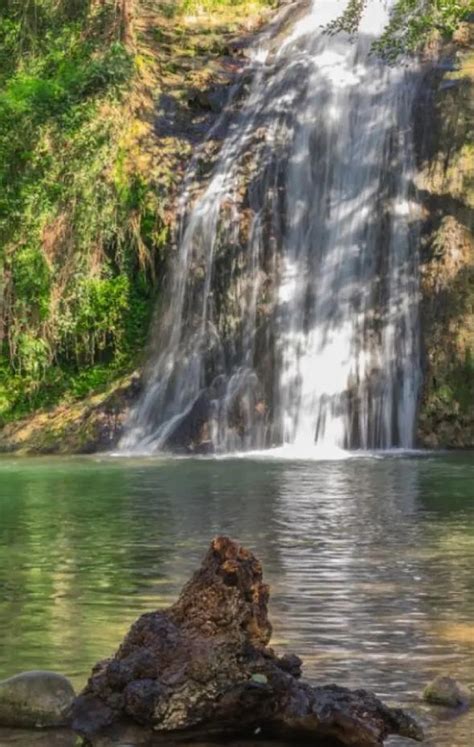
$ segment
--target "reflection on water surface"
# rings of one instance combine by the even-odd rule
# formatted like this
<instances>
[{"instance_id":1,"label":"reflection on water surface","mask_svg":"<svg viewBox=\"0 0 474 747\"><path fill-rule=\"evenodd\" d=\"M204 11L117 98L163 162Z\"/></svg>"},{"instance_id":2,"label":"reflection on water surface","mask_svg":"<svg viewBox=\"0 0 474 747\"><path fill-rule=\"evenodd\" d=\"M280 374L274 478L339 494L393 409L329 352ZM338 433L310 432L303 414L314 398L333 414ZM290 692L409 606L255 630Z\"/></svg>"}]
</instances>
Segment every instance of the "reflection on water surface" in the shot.
<instances>
[{"instance_id":1,"label":"reflection on water surface","mask_svg":"<svg viewBox=\"0 0 474 747\"><path fill-rule=\"evenodd\" d=\"M389 701L413 705L425 682L438 673L450 673L467 683L474 683L474 464L471 454L369 458L321 462L230 459L226 460L2 459L0 465L0 678L24 669L49 668L66 673L80 687L93 663L112 652L135 617L142 612L169 604L202 556L212 535L227 532L257 551L272 587L272 612L275 645L304 656L306 676L314 682L331 681L354 687L365 685ZM430 744L434 747L473 747L474 717L471 713L454 721L435 719L427 714ZM23 735L2 733L0 744L36 745Z\"/></svg>"}]
</instances>

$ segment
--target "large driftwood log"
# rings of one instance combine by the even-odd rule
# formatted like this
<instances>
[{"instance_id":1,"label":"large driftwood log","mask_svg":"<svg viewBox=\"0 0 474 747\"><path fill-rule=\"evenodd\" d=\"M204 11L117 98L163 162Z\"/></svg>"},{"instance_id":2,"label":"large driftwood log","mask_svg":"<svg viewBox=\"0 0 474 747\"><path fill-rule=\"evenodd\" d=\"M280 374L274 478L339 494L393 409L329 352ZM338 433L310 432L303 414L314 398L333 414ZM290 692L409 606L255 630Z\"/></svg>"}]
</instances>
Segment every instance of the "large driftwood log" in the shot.
<instances>
[{"instance_id":1,"label":"large driftwood log","mask_svg":"<svg viewBox=\"0 0 474 747\"><path fill-rule=\"evenodd\" d=\"M364 690L351 691L338 686L314 687L300 680L301 662L297 656L287 655L280 658L268 646L272 631L267 612L269 589L263 582L261 565L254 555L228 538L220 537L213 541L201 567L184 588L177 602L167 610L145 614L134 624L114 657L96 665L84 691L75 702L73 728L88 737L121 720L131 720L166 735L168 744L176 738L209 738L234 735L255 735L337 747L345 746L370 747L380 746L389 734L398 734L421 741L422 735L416 723L400 710L388 708L372 694Z\"/></svg>"}]
</instances>

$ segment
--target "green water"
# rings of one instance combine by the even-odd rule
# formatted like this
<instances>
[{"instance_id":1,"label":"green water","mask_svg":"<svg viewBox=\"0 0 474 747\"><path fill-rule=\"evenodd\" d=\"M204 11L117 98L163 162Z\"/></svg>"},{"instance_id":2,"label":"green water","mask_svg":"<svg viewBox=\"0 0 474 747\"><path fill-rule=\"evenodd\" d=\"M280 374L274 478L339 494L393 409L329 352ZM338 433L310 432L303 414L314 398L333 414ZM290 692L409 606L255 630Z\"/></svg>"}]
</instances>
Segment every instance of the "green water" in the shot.
<instances>
[{"instance_id":1,"label":"green water","mask_svg":"<svg viewBox=\"0 0 474 747\"><path fill-rule=\"evenodd\" d=\"M272 587L271 610L276 648L292 650L304 657L306 677L315 682L335 682L352 687L367 686L389 701L420 708L416 698L425 683L437 673L448 673L474 685L474 458L472 454L356 458L340 461L315 462L254 459L190 460L89 458L32 460L5 458L0 461L0 678L26 669L47 668L65 673L80 688L94 662L112 653L133 620L142 612L169 605L204 553L211 537L224 531L257 551ZM427 744L437 747L474 747L474 717L472 713L450 721L421 709L430 736ZM35 745L32 737L0 732L0 744Z\"/></svg>"}]
</instances>

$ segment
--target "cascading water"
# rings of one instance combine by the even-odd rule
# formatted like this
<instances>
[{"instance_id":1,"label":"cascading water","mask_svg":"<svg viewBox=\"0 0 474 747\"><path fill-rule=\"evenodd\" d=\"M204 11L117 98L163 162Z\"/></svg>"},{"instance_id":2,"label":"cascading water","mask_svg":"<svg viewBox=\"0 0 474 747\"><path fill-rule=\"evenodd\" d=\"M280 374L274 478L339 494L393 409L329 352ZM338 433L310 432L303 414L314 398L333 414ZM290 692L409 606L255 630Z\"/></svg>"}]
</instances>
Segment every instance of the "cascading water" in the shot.
<instances>
[{"instance_id":1,"label":"cascading water","mask_svg":"<svg viewBox=\"0 0 474 747\"><path fill-rule=\"evenodd\" d=\"M412 192L413 165L411 116L417 77L413 67L389 67L371 53L372 42L381 34L389 18L390 2L367 0L355 36L343 31L328 35L326 27L346 10L349 0L316 0L278 51L272 50L271 38L255 57L253 80L237 116L232 119L213 172L204 190L195 197L195 166L191 167L182 197L177 261L156 333L156 355L151 359L144 394L133 413L121 446L127 450L151 451L178 446L226 451L291 444L299 453L313 448L371 448L411 447L413 440L419 379L418 353L416 215Z\"/></svg>"}]
</instances>

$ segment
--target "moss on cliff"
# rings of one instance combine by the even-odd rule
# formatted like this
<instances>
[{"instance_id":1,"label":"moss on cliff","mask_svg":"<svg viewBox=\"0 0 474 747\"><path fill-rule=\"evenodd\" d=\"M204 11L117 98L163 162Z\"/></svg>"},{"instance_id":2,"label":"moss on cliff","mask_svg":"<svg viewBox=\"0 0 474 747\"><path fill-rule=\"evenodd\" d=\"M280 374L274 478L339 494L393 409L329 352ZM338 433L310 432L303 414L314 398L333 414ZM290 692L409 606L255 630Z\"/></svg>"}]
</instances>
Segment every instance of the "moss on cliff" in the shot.
<instances>
[{"instance_id":1,"label":"moss on cliff","mask_svg":"<svg viewBox=\"0 0 474 747\"><path fill-rule=\"evenodd\" d=\"M14 452L20 454L85 454L109 449L115 445L120 435L131 404L136 396L139 385L138 377L133 375L115 381L102 393L88 396L75 402L65 403L49 410L44 410L6 425L0 432L0 452Z\"/></svg>"},{"instance_id":2,"label":"moss on cliff","mask_svg":"<svg viewBox=\"0 0 474 747\"><path fill-rule=\"evenodd\" d=\"M429 142L424 156L419 182L428 216L423 249L422 282L422 323L424 350L424 386L419 423L419 439L422 444L431 447L474 447L474 139L474 55L469 49L474 37L474 26L466 24L457 32L457 47L450 50L451 70L430 78L428 84L433 87L432 118L422 113L431 130L423 139Z\"/></svg>"}]
</instances>

